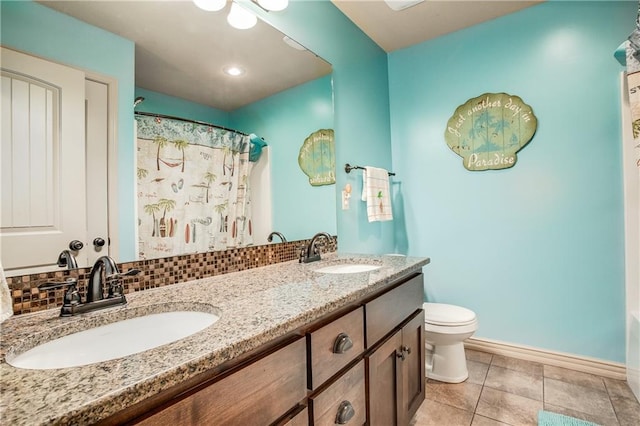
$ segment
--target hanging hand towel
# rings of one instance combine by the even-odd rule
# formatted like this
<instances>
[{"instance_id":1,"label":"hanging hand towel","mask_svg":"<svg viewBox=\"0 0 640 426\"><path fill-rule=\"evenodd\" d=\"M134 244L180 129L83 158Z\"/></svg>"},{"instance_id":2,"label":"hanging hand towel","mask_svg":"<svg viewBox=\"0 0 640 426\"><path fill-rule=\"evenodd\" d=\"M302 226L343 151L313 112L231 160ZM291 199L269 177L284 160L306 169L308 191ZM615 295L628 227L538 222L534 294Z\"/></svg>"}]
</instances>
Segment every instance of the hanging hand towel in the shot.
<instances>
[{"instance_id":1,"label":"hanging hand towel","mask_svg":"<svg viewBox=\"0 0 640 426\"><path fill-rule=\"evenodd\" d=\"M363 172L363 189L362 198L367 204L367 214L369 222L380 221L388 221L393 219L391 207L391 201L389 187L389 178L388 171L384 169L366 166Z\"/></svg>"},{"instance_id":2,"label":"hanging hand towel","mask_svg":"<svg viewBox=\"0 0 640 426\"><path fill-rule=\"evenodd\" d=\"M5 278L3 269L0 263L0 322L4 321L13 315L11 295L7 282Z\"/></svg>"}]
</instances>

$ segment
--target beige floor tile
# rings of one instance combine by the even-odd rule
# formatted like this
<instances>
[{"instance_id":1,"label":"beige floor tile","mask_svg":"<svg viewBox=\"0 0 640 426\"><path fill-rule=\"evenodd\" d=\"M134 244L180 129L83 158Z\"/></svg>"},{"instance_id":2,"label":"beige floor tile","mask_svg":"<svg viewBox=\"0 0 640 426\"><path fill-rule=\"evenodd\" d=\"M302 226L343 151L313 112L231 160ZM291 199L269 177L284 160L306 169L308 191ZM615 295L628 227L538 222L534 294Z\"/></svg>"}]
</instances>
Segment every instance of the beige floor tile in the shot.
<instances>
[{"instance_id":1,"label":"beige floor tile","mask_svg":"<svg viewBox=\"0 0 640 426\"><path fill-rule=\"evenodd\" d=\"M425 400L410 423L410 426L470 426L473 416L473 412L467 411L431 400Z\"/></svg>"},{"instance_id":2,"label":"beige floor tile","mask_svg":"<svg viewBox=\"0 0 640 426\"><path fill-rule=\"evenodd\" d=\"M605 385L610 396L618 396L638 401L637 400L631 389L626 381L622 380L618 380L607 378L603 378Z\"/></svg>"},{"instance_id":3,"label":"beige floor tile","mask_svg":"<svg viewBox=\"0 0 640 426\"><path fill-rule=\"evenodd\" d=\"M467 360L467 365L469 376L466 382L480 385L484 384L487 374L489 368L489 364L471 360Z\"/></svg>"},{"instance_id":4,"label":"beige floor tile","mask_svg":"<svg viewBox=\"0 0 640 426\"><path fill-rule=\"evenodd\" d=\"M543 406L543 402L486 387L484 387L482 391L476 412L476 414L506 423L512 425L522 426L529 425L537 425L537 413Z\"/></svg>"},{"instance_id":5,"label":"beige floor tile","mask_svg":"<svg viewBox=\"0 0 640 426\"><path fill-rule=\"evenodd\" d=\"M626 381L604 378L604 382L606 387L616 415L621 426L636 426L640 425L640 404L629 387Z\"/></svg>"},{"instance_id":6,"label":"beige floor tile","mask_svg":"<svg viewBox=\"0 0 640 426\"><path fill-rule=\"evenodd\" d=\"M506 392L512 393L532 399L543 401L543 380L542 375L527 372L512 370L492 365L489 369L484 385L488 387Z\"/></svg>"},{"instance_id":7,"label":"beige floor tile","mask_svg":"<svg viewBox=\"0 0 640 426\"><path fill-rule=\"evenodd\" d=\"M615 414L607 392L597 389L578 385L548 378L544 378L544 400L545 404L550 404L589 414L600 416L603 418L614 418Z\"/></svg>"},{"instance_id":8,"label":"beige floor tile","mask_svg":"<svg viewBox=\"0 0 640 426\"><path fill-rule=\"evenodd\" d=\"M494 355L492 359L491 365L518 371L542 375L543 373L543 364L538 363L529 361L506 357L501 355Z\"/></svg>"},{"instance_id":9,"label":"beige floor tile","mask_svg":"<svg viewBox=\"0 0 640 426\"><path fill-rule=\"evenodd\" d=\"M562 381L582 386L589 387L601 390L606 390L603 379L602 377L591 374L554 366L544 365L544 377Z\"/></svg>"},{"instance_id":10,"label":"beige floor tile","mask_svg":"<svg viewBox=\"0 0 640 426\"><path fill-rule=\"evenodd\" d=\"M457 384L452 384L428 380L426 386L426 398L435 401L459 408L473 413L476 407L482 388L480 385L465 382Z\"/></svg>"},{"instance_id":11,"label":"beige floor tile","mask_svg":"<svg viewBox=\"0 0 640 426\"><path fill-rule=\"evenodd\" d=\"M563 407L545 403L544 409L548 411L576 418L598 424L604 426L618 426L619 424L615 417L603 417L598 415L594 415L570 409Z\"/></svg>"},{"instance_id":12,"label":"beige floor tile","mask_svg":"<svg viewBox=\"0 0 640 426\"><path fill-rule=\"evenodd\" d=\"M492 360L493 355L485 352L482 352L470 349L465 349L465 353L467 360L470 360L487 364L490 364Z\"/></svg>"},{"instance_id":13,"label":"beige floor tile","mask_svg":"<svg viewBox=\"0 0 640 426\"><path fill-rule=\"evenodd\" d=\"M505 423L475 414L472 421L471 426L500 426L507 425L509 424Z\"/></svg>"}]
</instances>

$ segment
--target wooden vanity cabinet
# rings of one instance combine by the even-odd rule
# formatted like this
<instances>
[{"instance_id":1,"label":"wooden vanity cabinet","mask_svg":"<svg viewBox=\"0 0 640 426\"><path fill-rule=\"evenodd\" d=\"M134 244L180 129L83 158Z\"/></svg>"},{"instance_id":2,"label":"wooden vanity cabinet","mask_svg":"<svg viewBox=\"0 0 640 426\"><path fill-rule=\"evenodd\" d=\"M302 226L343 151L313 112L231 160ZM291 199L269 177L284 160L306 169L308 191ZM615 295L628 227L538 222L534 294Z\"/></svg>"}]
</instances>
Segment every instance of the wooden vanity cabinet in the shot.
<instances>
[{"instance_id":1,"label":"wooden vanity cabinet","mask_svg":"<svg viewBox=\"0 0 640 426\"><path fill-rule=\"evenodd\" d=\"M422 308L422 275L418 275L403 285L396 288L365 305L367 324L367 337L374 340L365 359L368 373L368 420L370 425L375 426L407 425L425 398L424 333L424 312ZM397 318L403 318L399 323Z\"/></svg>"},{"instance_id":2,"label":"wooden vanity cabinet","mask_svg":"<svg viewBox=\"0 0 640 426\"><path fill-rule=\"evenodd\" d=\"M179 425L268 425L291 426L344 424L382 426L407 425L425 397L423 288L423 275L417 273L399 280L387 290L355 302L297 331L290 337L257 350L235 366L212 374L209 379L175 390L170 395L132 407L129 412L108 419L102 424Z\"/></svg>"},{"instance_id":3,"label":"wooden vanity cabinet","mask_svg":"<svg viewBox=\"0 0 640 426\"><path fill-rule=\"evenodd\" d=\"M158 412L136 423L145 426L186 425L267 425L273 423L306 398L306 351L304 338L298 340L207 386L195 388L186 396Z\"/></svg>"}]
</instances>

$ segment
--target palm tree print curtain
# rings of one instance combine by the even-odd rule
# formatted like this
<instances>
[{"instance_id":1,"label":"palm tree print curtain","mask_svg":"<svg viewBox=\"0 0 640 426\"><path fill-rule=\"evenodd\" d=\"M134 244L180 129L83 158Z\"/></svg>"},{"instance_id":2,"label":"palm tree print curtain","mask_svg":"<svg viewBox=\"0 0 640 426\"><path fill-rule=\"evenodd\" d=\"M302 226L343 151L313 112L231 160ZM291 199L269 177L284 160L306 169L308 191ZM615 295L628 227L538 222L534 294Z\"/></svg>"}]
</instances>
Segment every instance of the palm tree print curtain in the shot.
<instances>
[{"instance_id":1,"label":"palm tree print curtain","mask_svg":"<svg viewBox=\"0 0 640 426\"><path fill-rule=\"evenodd\" d=\"M203 124L174 119L139 115L136 119L137 127L137 178L139 259L143 259L242 247L252 244L250 207L251 199L248 181L251 165L249 161L249 136Z\"/></svg>"}]
</instances>

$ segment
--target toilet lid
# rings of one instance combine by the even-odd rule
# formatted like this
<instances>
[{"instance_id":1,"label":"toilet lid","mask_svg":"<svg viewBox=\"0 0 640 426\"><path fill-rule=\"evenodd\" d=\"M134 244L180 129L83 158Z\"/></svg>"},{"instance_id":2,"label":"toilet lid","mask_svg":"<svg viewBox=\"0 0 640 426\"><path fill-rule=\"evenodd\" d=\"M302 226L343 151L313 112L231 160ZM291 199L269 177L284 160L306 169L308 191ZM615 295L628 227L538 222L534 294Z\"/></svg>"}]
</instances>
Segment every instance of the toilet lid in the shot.
<instances>
[{"instance_id":1,"label":"toilet lid","mask_svg":"<svg viewBox=\"0 0 640 426\"><path fill-rule=\"evenodd\" d=\"M476 315L472 310L458 306L439 303L424 303L425 317L425 322L436 325L462 325L470 323L476 319Z\"/></svg>"}]
</instances>

